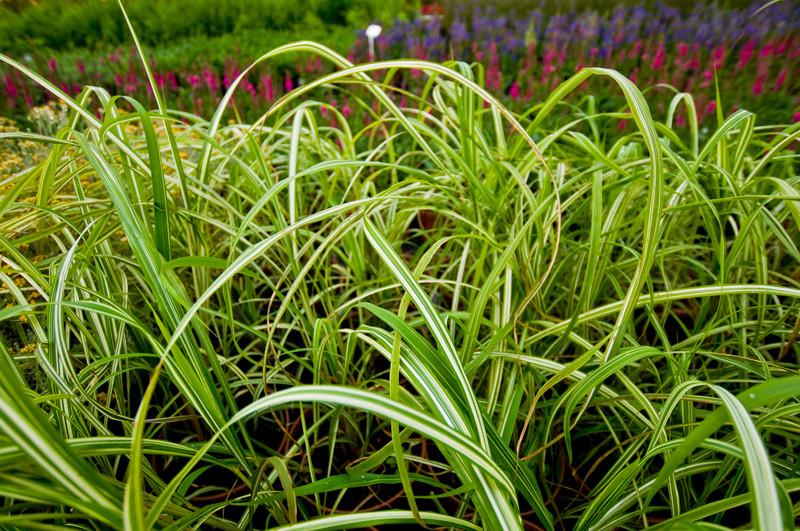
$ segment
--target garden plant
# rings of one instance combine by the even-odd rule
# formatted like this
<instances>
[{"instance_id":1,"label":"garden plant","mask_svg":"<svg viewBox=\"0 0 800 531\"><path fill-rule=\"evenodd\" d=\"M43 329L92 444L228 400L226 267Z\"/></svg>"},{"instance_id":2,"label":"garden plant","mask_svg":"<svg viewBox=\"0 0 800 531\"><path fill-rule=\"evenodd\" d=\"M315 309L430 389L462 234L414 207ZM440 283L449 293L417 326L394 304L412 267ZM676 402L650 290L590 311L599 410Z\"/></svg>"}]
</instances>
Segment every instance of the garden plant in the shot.
<instances>
[{"instance_id":1,"label":"garden plant","mask_svg":"<svg viewBox=\"0 0 800 531\"><path fill-rule=\"evenodd\" d=\"M0 146L15 166L0 174L0 529L243 529L319 530L404 528L513 530L718 529L790 530L800 515L800 180L796 152L800 125L769 124L743 108L730 113L719 90L703 136L693 95L677 90L657 120L642 89L613 68L583 68L517 113L486 88L481 65L455 61L392 60L355 64L328 48L305 40L269 51L247 68L257 69L286 55L324 64L327 70L276 99L262 115L245 122L229 104L248 76L246 69L231 81L210 117L179 111L162 95L141 44L135 42L153 105L91 85L69 94L44 75L3 54L0 62L64 104L66 125L46 135L3 127ZM590 87L612 87L625 97L617 109L600 109ZM421 81L420 91L405 90L396 80L413 72ZM349 112L329 99L332 92L348 94Z\"/></svg>"},{"instance_id":2,"label":"garden plant","mask_svg":"<svg viewBox=\"0 0 800 531\"><path fill-rule=\"evenodd\" d=\"M456 60L483 65L475 79L513 112L523 114L533 103L545 100L555 87L585 66L614 68L636 83L646 96L654 116L662 122L675 92L692 93L703 139L714 128L717 87L724 96L726 115L742 108L758 114L763 123L800 122L800 12L792 2L754 3L735 9L700 3L684 11L655 1L621 5L607 11L585 8L566 12L543 4L523 9L524 1L511 11L489 8L453 9L441 18L410 18L400 2L369 0L315 0L307 11L275 7L273 0L227 3L224 17L214 2L131 0L132 22L141 29L155 83L151 86L135 47L124 41L124 20L115 5L97 0L83 0L76 4L47 0L15 16L0 11L0 51L34 70L74 98L85 85L101 86L114 95L133 96L148 107L155 106L155 88L167 97L173 108L210 117L235 78L266 50L301 40L315 40L356 63L372 61L364 31L370 21L378 21L386 27L375 43L375 58L382 60L410 58L440 62ZM244 122L255 122L273 103L298 86L335 70L335 66L312 55L287 53L249 69L232 101ZM20 72L0 64L0 115L25 123L29 109L57 99ZM624 104L624 95L613 84L597 83L577 89L574 97L591 92L599 112L613 110ZM356 108L348 92L334 90L317 92L315 98L338 105L356 129L369 119L362 113L350 117L348 112ZM417 68L398 71L392 83L418 96L424 92L428 78ZM690 121L681 107L675 115L673 128L685 131ZM191 11L192 17L181 26L172 22L180 11Z\"/></svg>"}]
</instances>

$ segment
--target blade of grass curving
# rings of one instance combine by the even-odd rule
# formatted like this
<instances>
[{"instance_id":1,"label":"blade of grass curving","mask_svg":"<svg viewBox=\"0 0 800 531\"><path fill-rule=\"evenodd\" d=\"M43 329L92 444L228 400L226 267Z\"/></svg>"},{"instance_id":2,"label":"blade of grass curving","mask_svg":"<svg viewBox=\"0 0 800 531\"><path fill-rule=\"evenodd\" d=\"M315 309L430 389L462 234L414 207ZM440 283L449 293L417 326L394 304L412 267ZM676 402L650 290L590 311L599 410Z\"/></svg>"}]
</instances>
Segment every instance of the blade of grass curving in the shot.
<instances>
[{"instance_id":1,"label":"blade of grass curving","mask_svg":"<svg viewBox=\"0 0 800 531\"><path fill-rule=\"evenodd\" d=\"M660 350L652 347L639 347L621 351L615 359L610 360L594 370L588 373L586 378L579 383L570 387L560 398L559 403L565 403L564 408L565 429L564 433L568 456L572 461L571 432L574 425L568 423L578 402L588 394L607 378L621 369L648 356L659 356L663 354ZM647 404L640 404L643 409L648 410L649 400Z\"/></svg>"},{"instance_id":2,"label":"blade of grass curving","mask_svg":"<svg viewBox=\"0 0 800 531\"><path fill-rule=\"evenodd\" d=\"M137 50L158 109L159 113L164 117L167 113L167 108L166 103L159 89L151 70L150 66L140 42L121 0L118 1L119 6L134 42L135 47ZM168 141L170 147L171 155L176 167L176 172L180 182L183 199L187 205L191 205L191 198L188 194L188 181L175 136L171 126L164 120L163 122ZM154 174L154 184L157 178ZM151 145L148 140L148 147Z\"/></svg>"},{"instance_id":3,"label":"blade of grass curving","mask_svg":"<svg viewBox=\"0 0 800 531\"><path fill-rule=\"evenodd\" d=\"M162 281L161 268L164 262L163 256L156 250L148 233L135 213L121 185L114 168L98 152L97 147L90 144L81 133L76 132L75 136L93 167L98 173L116 208L129 242L150 288L154 291L154 298L170 328L176 328L177 323L182 323L181 330L187 325L193 313L179 320L179 315L184 314L184 307L188 306L187 301L174 298L176 293L182 293L182 286L176 280L168 286ZM185 334L178 332L165 351L165 362L171 378L203 417L217 431L227 420L223 405L212 381L204 357L214 367L213 363L219 364L211 348L209 356L204 356L193 341ZM225 433L222 438L230 447L246 471L251 466L244 455L244 450L235 434ZM223 385L223 395L233 403L233 399L228 387ZM205 333L198 327L194 327L199 336ZM179 340L181 349L171 349ZM174 278L174 273L168 272L166 278ZM215 371L218 375L222 371L217 367Z\"/></svg>"},{"instance_id":4,"label":"blade of grass curving","mask_svg":"<svg viewBox=\"0 0 800 531\"><path fill-rule=\"evenodd\" d=\"M634 306L638 307L649 304L655 304L694 298L701 298L721 296L756 294L762 293L768 295L800 298L800 289L776 285L750 284L727 284L725 285L703 286L692 288L677 289L661 292L656 292L649 295L642 295L635 301ZM578 316L578 324L588 322L617 313L623 305L625 301L618 301L595 308ZM553 334L561 333L569 327L570 321L562 321L554 325L548 324L543 331L535 333L527 338L526 344L537 341L544 337Z\"/></svg>"},{"instance_id":5,"label":"blade of grass curving","mask_svg":"<svg viewBox=\"0 0 800 531\"><path fill-rule=\"evenodd\" d=\"M281 390L259 399L240 409L223 429L214 433L208 441L170 482L177 487L209 450L225 429L234 424L260 413L286 404L297 403L324 403L345 406L369 412L400 423L430 438L444 449L449 449L454 455L467 461L497 480L506 492L513 492L513 488L493 458L468 437L432 418L427 413L393 401L381 395L360 390L341 386L301 386ZM514 526L511 522L501 524L500 529ZM471 478L461 478L469 483Z\"/></svg>"},{"instance_id":6,"label":"blade of grass curving","mask_svg":"<svg viewBox=\"0 0 800 531\"><path fill-rule=\"evenodd\" d=\"M41 473L52 480L54 484L82 502L85 511L94 518L116 527L122 527L122 493L108 483L68 446L45 417L39 407L34 404L12 376L16 371L13 367L6 353L0 353L0 426L4 435L18 445L32 461L36 463ZM57 503L54 498L51 503Z\"/></svg>"},{"instance_id":7,"label":"blade of grass curving","mask_svg":"<svg viewBox=\"0 0 800 531\"><path fill-rule=\"evenodd\" d=\"M335 531L347 529L362 529L379 525L412 525L417 523L411 511L403 510L385 510L365 513L357 513L324 517L310 521L292 525L270 528L270 531ZM460 518L426 511L420 513L420 517L426 525L444 526L448 528L473 530L478 531L483 528Z\"/></svg>"},{"instance_id":8,"label":"blade of grass curving","mask_svg":"<svg viewBox=\"0 0 800 531\"><path fill-rule=\"evenodd\" d=\"M123 507L124 531L146 531L151 528L145 525L145 510L143 500L142 479L144 429L147 413L158 379L163 362L159 362L154 371L142 398L133 426L132 443L130 453L130 464L128 470L128 480L125 487Z\"/></svg>"},{"instance_id":9,"label":"blade of grass curving","mask_svg":"<svg viewBox=\"0 0 800 531\"><path fill-rule=\"evenodd\" d=\"M472 417L469 424L463 424L458 427L465 434L473 434L484 448L487 443L485 431L482 424L480 410L470 384L464 372L452 341L447 332L438 314L425 293L414 279L407 267L402 262L386 240L369 219L365 217L364 224L365 232L370 243L393 275L406 290L421 313L435 338L451 373L457 380L460 390L460 394L469 406Z\"/></svg>"},{"instance_id":10,"label":"blade of grass curving","mask_svg":"<svg viewBox=\"0 0 800 531\"><path fill-rule=\"evenodd\" d=\"M743 121L753 116L750 112L743 109L740 109L727 118L715 131L711 137L706 143L698 156L694 162L693 167L693 172L697 172L698 169L703 160L710 154L712 150L721 146L725 145L728 134L734 130ZM727 167L726 165L720 164L721 167Z\"/></svg>"},{"instance_id":11,"label":"blade of grass curving","mask_svg":"<svg viewBox=\"0 0 800 531\"><path fill-rule=\"evenodd\" d=\"M632 116L640 131L645 145L649 152L649 167L648 195L643 233L643 245L640 259L622 304L607 347L602 359L607 360L616 353L622 342L624 329L629 325L635 304L644 286L658 246L658 232L663 209L662 202L664 174L661 152L661 145L646 101L640 90L626 77L616 71L603 68L584 68L556 88L542 106L533 122L527 128L528 132L536 130L547 115L568 94L593 75L610 76L622 90L631 111Z\"/></svg>"},{"instance_id":12,"label":"blade of grass curving","mask_svg":"<svg viewBox=\"0 0 800 531\"><path fill-rule=\"evenodd\" d=\"M156 248L162 255L166 261L171 260L170 237L167 196L166 184L162 166L162 161L156 133L149 115L138 101L128 97L124 97L137 111L145 137L145 142L148 153L148 160L152 182L155 241ZM169 128L165 121L165 127Z\"/></svg>"},{"instance_id":13,"label":"blade of grass curving","mask_svg":"<svg viewBox=\"0 0 800 531\"><path fill-rule=\"evenodd\" d=\"M755 385L735 396L737 403L733 402L734 398L719 392L720 388L714 389L724 400L726 407L718 408L694 429L674 452L664 465L656 479L655 484L645 501L645 505L649 505L657 491L667 478L683 460L687 458L700 442L709 437L731 417L748 459L746 463L753 482L750 494L754 513L763 525L778 525L774 519L780 512L780 506L777 500L769 459L764 450L760 438L754 428L746 424L753 424L747 410L777 402L800 394L800 375L791 377L777 378ZM763 513L771 507L776 510L772 516ZM756 471L763 472L767 476L755 476ZM770 485L766 485L764 477L769 478Z\"/></svg>"},{"instance_id":14,"label":"blade of grass curving","mask_svg":"<svg viewBox=\"0 0 800 531\"><path fill-rule=\"evenodd\" d=\"M658 523L649 528L655 530L678 529L693 521L698 521L712 516L718 514L724 514L737 508L745 505L751 501L750 494L743 494L720 500L710 502L694 509L688 510L681 514L663 522ZM783 490L787 492L794 493L800 491L800 479L794 478L780 481ZM719 529L730 529L726 527L718 526Z\"/></svg>"},{"instance_id":15,"label":"blade of grass curving","mask_svg":"<svg viewBox=\"0 0 800 531\"><path fill-rule=\"evenodd\" d=\"M392 274L404 287L422 315L436 340L449 369L450 377L456 379L453 383L459 390L460 397L468 404L470 417L461 421L462 426L467 421L467 434L472 434L483 448L490 448L483 414L480 409L451 340L441 319L425 293L385 239L368 218L364 218L364 226L368 240ZM499 502L495 509L502 513L508 526L511 522L512 515L517 509L510 508L505 497L498 498L494 493L489 493Z\"/></svg>"}]
</instances>

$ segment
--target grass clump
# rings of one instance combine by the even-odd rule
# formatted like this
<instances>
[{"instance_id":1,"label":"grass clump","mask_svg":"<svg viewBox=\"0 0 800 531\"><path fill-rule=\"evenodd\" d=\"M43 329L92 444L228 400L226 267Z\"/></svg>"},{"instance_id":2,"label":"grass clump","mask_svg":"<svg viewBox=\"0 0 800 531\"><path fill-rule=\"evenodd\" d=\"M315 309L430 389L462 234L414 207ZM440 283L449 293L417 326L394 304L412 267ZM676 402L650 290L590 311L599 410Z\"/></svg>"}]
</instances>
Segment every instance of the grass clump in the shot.
<instances>
[{"instance_id":1,"label":"grass clump","mask_svg":"<svg viewBox=\"0 0 800 531\"><path fill-rule=\"evenodd\" d=\"M611 69L583 69L524 117L511 114L475 82L469 64L398 61L354 66L324 47L305 41L269 52L261 61L286 53L314 53L340 70L289 93L252 125L225 118L234 83L210 120L170 110L161 99L155 109L90 88L74 99L21 65L0 57L69 104L69 124L51 136L25 135L52 146L46 160L8 178L2 202L2 344L0 359L0 525L27 527L79 525L88 528L344 529L399 524L462 529L634 529L678 526L782 529L798 517L798 329L800 197L794 146L800 126L760 126L747 110L723 119L708 140L676 135L670 124L655 122L637 86ZM615 113L593 114L591 98L572 104L568 94L592 75L621 87L628 106ZM363 103L370 123L354 131L341 110L312 96L331 87L363 87L377 103ZM388 83L397 68L423 70L430 80L423 97L400 93ZM606 135L621 119L634 123L631 134ZM681 94L674 101L691 109L692 97ZM87 110L100 102L103 119Z\"/></svg>"}]
</instances>

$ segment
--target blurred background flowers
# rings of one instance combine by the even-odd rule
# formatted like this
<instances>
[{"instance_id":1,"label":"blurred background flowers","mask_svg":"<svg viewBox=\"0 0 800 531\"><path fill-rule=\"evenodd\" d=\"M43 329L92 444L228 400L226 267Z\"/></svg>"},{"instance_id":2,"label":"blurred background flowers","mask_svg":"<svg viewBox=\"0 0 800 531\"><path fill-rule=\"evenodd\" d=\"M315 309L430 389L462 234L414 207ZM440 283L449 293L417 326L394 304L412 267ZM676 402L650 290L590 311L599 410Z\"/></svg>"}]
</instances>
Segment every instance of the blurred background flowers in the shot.
<instances>
[{"instance_id":1,"label":"blurred background flowers","mask_svg":"<svg viewBox=\"0 0 800 531\"><path fill-rule=\"evenodd\" d=\"M412 58L440 61L452 59L476 64L486 87L519 114L545 99L556 85L585 66L614 67L645 89L655 114L661 113L676 91L690 92L696 100L700 123L711 120L719 106L726 115L742 107L757 113L765 123L787 123L800 120L798 77L800 58L800 10L794 1L731 7L703 3L678 7L659 2L605 7L596 2L570 3L568 9L545 3L502 3L465 7L465 3L418 6L398 1L317 0L303 10L266 0L227 4L224 17L210 0L194 4L191 21L170 25L183 2L131 1L131 19L148 51L158 90L163 92L172 108L208 116L234 79L263 52L286 42L310 39L329 45L355 63L368 61L368 48L364 30L371 21L386 27L375 45L376 60ZM114 2L88 10L93 2L61 3L46 2L24 9L6 7L0 33L0 49L38 72L42 72L68 95L75 96L87 85L101 86L113 94L123 94L154 103L152 91ZM255 120L286 92L333 69L316 58L297 56L260 64L245 77L233 102L244 120ZM27 109L48 103L48 96L16 70L0 69L0 114L26 123ZM601 111L618 110L625 100L610 85L590 87ZM391 78L394 86L419 95L428 79L421 71ZM348 111L359 107L352 95L334 92L322 96ZM68 19L72 24L42 24L44 17ZM73 23L85 14L84 25ZM677 114L678 128L685 116ZM398 93L398 102L408 102Z\"/></svg>"}]
</instances>

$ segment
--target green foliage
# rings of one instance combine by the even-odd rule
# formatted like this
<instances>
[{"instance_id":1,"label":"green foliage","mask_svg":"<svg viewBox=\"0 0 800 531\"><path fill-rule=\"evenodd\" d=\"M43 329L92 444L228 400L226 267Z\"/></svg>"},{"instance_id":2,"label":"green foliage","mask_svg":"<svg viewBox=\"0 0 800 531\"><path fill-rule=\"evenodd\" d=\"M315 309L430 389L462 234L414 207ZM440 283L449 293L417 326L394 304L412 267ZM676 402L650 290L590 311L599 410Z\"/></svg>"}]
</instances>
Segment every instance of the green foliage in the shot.
<instances>
[{"instance_id":1,"label":"green foliage","mask_svg":"<svg viewBox=\"0 0 800 531\"><path fill-rule=\"evenodd\" d=\"M231 0L224 2L213 0L131 0L124 5L142 43L149 46L166 45L188 37L215 37L245 31L305 31L316 26L340 26L355 22L361 23L382 17L391 18L392 13L401 13L407 7L398 0L314 0L304 4L302 8L293 3L280 0ZM59 50L81 47L116 46L128 42L127 27L117 2L109 0L84 0L77 2L67 2L60 0L46 0L16 13L0 5L0 51L22 55L35 46Z\"/></svg>"},{"instance_id":2,"label":"green foliage","mask_svg":"<svg viewBox=\"0 0 800 531\"><path fill-rule=\"evenodd\" d=\"M334 68L291 92L251 125L228 114L236 82L208 120L180 112L159 98L154 111L94 88L72 100L50 81L4 55L0 59L69 104L68 125L48 137L10 131L0 138L35 140L51 145L46 159L4 179L0 202L1 308L0 313L0 526L153 529L343 529L419 522L451 529L612 529L745 527L778 531L797 519L800 372L800 179L795 148L800 128L757 124L753 114L738 110L701 140L695 122L684 139L671 126L677 104L693 106L692 98L679 94L664 121L655 121L639 88L614 70L586 68L521 117L508 111L480 85L470 65L405 60L355 66L323 46L305 41L271 51L257 61L313 53ZM628 106L599 114L592 95L573 102L572 92L589 78L619 87ZM422 98L403 94L389 83L398 68L423 71L428 82ZM326 99L332 85L350 93L370 122L357 126Z\"/></svg>"}]
</instances>

